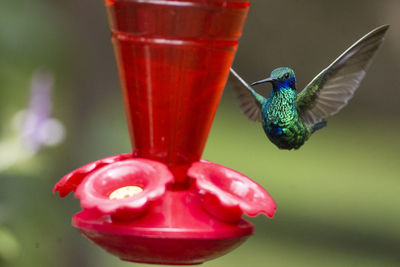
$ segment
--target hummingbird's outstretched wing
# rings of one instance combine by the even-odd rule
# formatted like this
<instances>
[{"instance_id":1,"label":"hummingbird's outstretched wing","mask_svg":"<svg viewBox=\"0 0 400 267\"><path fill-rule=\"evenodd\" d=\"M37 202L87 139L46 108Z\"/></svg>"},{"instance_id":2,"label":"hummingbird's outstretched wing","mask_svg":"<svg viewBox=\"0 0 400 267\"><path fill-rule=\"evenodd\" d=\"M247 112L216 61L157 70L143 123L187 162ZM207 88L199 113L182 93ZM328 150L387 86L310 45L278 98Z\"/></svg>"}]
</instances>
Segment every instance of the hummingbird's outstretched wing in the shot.
<instances>
[{"instance_id":1,"label":"hummingbird's outstretched wing","mask_svg":"<svg viewBox=\"0 0 400 267\"><path fill-rule=\"evenodd\" d=\"M331 64L314 78L298 95L296 99L296 106L301 117L310 127L327 117L335 114L343 108L351 98L365 75L366 71L372 60L376 52L384 40L384 36L390 25L384 25L375 29L360 39L342 54Z\"/></svg>"},{"instance_id":2,"label":"hummingbird's outstretched wing","mask_svg":"<svg viewBox=\"0 0 400 267\"><path fill-rule=\"evenodd\" d=\"M255 121L261 121L261 109L266 99L255 91L252 87L248 84L231 68L230 70L231 72L229 76L228 81L233 87L238 98L240 107L244 113L250 120Z\"/></svg>"}]
</instances>

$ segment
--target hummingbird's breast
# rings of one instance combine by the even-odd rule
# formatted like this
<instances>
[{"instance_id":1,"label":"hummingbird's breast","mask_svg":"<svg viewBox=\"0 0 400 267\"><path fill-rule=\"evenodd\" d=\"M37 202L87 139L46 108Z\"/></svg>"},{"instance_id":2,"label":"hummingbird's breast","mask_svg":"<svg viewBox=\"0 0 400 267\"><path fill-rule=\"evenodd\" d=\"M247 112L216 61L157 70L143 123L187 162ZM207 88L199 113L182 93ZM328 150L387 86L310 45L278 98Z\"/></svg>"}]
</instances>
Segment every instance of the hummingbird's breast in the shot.
<instances>
[{"instance_id":1,"label":"hummingbird's breast","mask_svg":"<svg viewBox=\"0 0 400 267\"><path fill-rule=\"evenodd\" d=\"M276 92L272 91L270 96L267 101L264 107L265 110L262 111L266 113L265 119L267 124L276 124L282 127L285 127L298 120L298 114L295 105L296 92L290 89L286 90L280 90Z\"/></svg>"},{"instance_id":2,"label":"hummingbird's breast","mask_svg":"<svg viewBox=\"0 0 400 267\"><path fill-rule=\"evenodd\" d=\"M299 148L308 138L309 135L305 125L299 120L298 114L295 105L296 91L289 89L291 90L285 90L273 91L263 107L263 120L262 124L266 134L271 141L280 148L285 149Z\"/></svg>"}]
</instances>

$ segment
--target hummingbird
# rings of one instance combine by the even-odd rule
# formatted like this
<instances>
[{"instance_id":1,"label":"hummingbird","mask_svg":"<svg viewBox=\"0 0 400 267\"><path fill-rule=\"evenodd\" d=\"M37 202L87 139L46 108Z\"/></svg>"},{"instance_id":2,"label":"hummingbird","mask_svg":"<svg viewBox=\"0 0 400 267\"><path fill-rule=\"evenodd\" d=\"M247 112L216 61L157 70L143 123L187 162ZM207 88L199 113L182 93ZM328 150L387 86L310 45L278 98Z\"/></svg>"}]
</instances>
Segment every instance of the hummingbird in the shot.
<instances>
[{"instance_id":1,"label":"hummingbird","mask_svg":"<svg viewBox=\"0 0 400 267\"><path fill-rule=\"evenodd\" d=\"M364 77L367 69L371 63L374 56L381 45L389 25L383 25L368 33L352 45L327 67L320 72L302 91L296 93L296 80L294 71L290 68L286 67L277 68L272 71L269 77L252 83L248 85L232 68L229 77L229 81L236 91L241 109L248 118L254 121L260 121L269 140L281 149L299 149L310 137L313 133L327 125L326 118L339 112L353 96L360 83ZM252 86L271 82L273 88L268 98L257 93Z\"/></svg>"}]
</instances>

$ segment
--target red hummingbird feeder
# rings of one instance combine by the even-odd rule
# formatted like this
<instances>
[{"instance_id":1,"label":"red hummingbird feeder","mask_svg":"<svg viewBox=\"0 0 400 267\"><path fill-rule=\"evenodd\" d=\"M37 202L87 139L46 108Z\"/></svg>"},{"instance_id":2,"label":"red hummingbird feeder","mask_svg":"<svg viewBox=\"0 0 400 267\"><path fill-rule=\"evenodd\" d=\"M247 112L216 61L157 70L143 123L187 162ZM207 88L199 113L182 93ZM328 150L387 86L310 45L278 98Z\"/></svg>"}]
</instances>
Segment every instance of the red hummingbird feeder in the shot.
<instances>
[{"instance_id":1,"label":"red hummingbird feeder","mask_svg":"<svg viewBox=\"0 0 400 267\"><path fill-rule=\"evenodd\" d=\"M225 254L240 245L253 231L253 225L242 218L243 214L255 216L261 213L273 218L276 207L275 202L264 189L246 176L226 167L200 159L202 154L216 110L226 82L250 3L244 0L106 0L113 42L119 70L133 153L116 155L90 163L66 175L53 188L63 197L75 190L75 196L80 199L82 211L74 215L72 222L86 237L107 251L127 261L163 264L198 264Z\"/></svg>"}]
</instances>

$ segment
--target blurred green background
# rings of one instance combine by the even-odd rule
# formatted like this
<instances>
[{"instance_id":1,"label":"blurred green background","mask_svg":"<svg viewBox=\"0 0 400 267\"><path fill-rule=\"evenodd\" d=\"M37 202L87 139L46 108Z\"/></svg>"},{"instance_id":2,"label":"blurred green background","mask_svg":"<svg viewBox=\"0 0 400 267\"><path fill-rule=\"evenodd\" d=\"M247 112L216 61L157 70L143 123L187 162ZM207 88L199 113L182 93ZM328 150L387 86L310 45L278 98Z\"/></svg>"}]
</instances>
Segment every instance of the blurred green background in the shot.
<instances>
[{"instance_id":1,"label":"blurred green background","mask_svg":"<svg viewBox=\"0 0 400 267\"><path fill-rule=\"evenodd\" d=\"M236 105L231 88L227 86L204 153L204 158L226 165L246 174L264 186L274 197L278 205L276 217L271 220L261 217L249 219L256 225L255 235L237 250L223 257L204 264L209 267L217 266L400 266L400 135L399 105L400 63L400 1L334 1L302 0L280 1L253 0L234 65L235 69L250 82L267 76L274 67L287 66L295 69L299 88L303 88L312 78L362 35L382 24L391 24L386 41L375 60L355 97L342 112L329 120L329 127L315 134L299 151L280 151L267 140L260 126L247 120ZM130 146L105 10L101 0L71 0L65 1L43 0L2 1L0 12L0 150L0 266L139 266L135 264L123 262L101 250L87 241L70 225L71 216L79 210L79 203L72 195L62 200L51 193L52 187L64 174L88 162L117 153L130 152ZM53 106L52 116L62 122L67 132L64 142L57 146L42 148L35 154L20 148L21 138L15 123L17 113L28 106L32 75L40 68L47 68L54 76Z\"/></svg>"}]
</instances>

